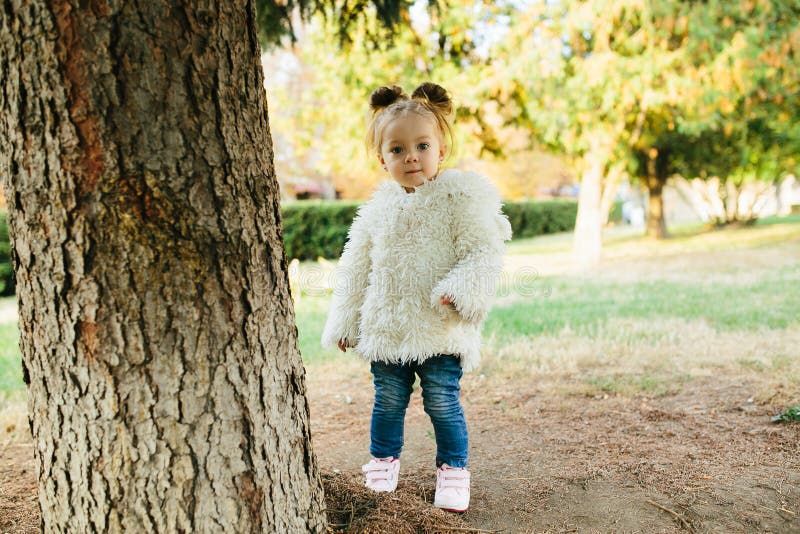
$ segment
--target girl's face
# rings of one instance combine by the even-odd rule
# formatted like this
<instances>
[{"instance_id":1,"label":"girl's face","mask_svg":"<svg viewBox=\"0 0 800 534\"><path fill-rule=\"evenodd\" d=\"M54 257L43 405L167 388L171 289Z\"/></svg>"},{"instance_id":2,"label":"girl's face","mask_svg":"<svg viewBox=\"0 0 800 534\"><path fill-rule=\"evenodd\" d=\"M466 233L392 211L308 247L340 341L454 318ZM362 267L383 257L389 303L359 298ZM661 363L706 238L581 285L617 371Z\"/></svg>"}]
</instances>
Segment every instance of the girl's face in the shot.
<instances>
[{"instance_id":1,"label":"girl's face","mask_svg":"<svg viewBox=\"0 0 800 534\"><path fill-rule=\"evenodd\" d=\"M414 188L435 177L438 173L439 164L444 156L445 148L435 122L427 118L411 112L399 116L391 120L384 129L380 149L379 159L382 165L398 183L408 190Z\"/></svg>"}]
</instances>

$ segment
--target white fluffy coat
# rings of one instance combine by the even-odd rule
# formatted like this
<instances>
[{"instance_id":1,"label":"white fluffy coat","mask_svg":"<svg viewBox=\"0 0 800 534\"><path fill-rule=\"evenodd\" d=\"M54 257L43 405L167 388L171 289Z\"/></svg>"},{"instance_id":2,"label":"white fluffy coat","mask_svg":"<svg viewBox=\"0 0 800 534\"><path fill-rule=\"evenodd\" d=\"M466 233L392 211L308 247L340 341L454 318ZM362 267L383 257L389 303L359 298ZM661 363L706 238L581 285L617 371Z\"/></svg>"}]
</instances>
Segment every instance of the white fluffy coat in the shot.
<instances>
[{"instance_id":1,"label":"white fluffy coat","mask_svg":"<svg viewBox=\"0 0 800 534\"><path fill-rule=\"evenodd\" d=\"M419 362L438 354L459 355L465 372L474 369L479 363L481 325L488 312L502 266L505 241L511 239L511 226L501 211L501 199L496 187L480 174L446 169L434 180L417 187L414 193L408 194L394 180L381 183L369 201L360 207L351 227L335 275L333 300L322 338L323 345L333 347L343 338L355 344L355 350L367 360L400 363ZM452 297L456 310L440 304L440 298L446 295Z\"/></svg>"}]
</instances>

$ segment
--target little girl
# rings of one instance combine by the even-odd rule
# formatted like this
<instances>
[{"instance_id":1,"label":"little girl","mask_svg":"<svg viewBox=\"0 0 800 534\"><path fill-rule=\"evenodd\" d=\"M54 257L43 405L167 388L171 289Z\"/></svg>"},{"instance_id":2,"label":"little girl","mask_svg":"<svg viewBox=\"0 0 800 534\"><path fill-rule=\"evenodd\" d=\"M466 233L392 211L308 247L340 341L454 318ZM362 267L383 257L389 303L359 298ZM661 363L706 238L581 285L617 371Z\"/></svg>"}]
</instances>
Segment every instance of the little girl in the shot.
<instances>
[{"instance_id":1,"label":"little girl","mask_svg":"<svg viewBox=\"0 0 800 534\"><path fill-rule=\"evenodd\" d=\"M366 486L376 491L393 492L397 485L405 415L416 373L420 378L424 408L433 423L437 447L437 479L434 506L462 513L469 506L468 433L459 397L461 372L473 369L479 362L480 331L501 269L505 241L511 238L511 227L501 211L500 197L495 187L482 175L453 169L439 170L452 144L452 101L444 88L432 83L423 83L408 97L399 86L381 87L371 95L372 118L368 127L367 144L392 179L381 183L369 201L358 209L336 272L333 301L322 338L323 346L337 346L343 351L351 347L371 362L375 393L371 427L371 461L364 466Z\"/></svg>"}]
</instances>

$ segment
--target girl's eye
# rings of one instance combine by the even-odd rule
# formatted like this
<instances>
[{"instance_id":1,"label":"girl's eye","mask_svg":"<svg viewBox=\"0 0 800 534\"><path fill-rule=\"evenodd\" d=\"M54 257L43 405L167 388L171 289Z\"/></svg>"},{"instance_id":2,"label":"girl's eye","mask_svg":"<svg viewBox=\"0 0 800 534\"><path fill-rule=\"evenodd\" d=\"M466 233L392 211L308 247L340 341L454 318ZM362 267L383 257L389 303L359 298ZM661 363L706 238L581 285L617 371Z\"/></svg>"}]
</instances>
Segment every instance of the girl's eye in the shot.
<instances>
[{"instance_id":1,"label":"girl's eye","mask_svg":"<svg viewBox=\"0 0 800 534\"><path fill-rule=\"evenodd\" d=\"M402 148L398 146L390 148L390 152L393 154L399 154L402 152Z\"/></svg>"},{"instance_id":2,"label":"girl's eye","mask_svg":"<svg viewBox=\"0 0 800 534\"><path fill-rule=\"evenodd\" d=\"M426 150L430 147L429 143L421 143L418 147L419 150Z\"/></svg>"}]
</instances>

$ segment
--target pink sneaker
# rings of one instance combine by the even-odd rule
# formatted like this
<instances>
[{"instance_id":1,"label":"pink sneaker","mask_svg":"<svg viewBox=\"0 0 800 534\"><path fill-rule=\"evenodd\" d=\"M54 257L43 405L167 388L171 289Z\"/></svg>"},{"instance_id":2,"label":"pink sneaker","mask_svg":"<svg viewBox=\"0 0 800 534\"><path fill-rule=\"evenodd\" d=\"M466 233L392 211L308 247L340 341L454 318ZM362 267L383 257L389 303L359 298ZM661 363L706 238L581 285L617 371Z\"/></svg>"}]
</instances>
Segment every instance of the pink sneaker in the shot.
<instances>
[{"instance_id":1,"label":"pink sneaker","mask_svg":"<svg viewBox=\"0 0 800 534\"><path fill-rule=\"evenodd\" d=\"M392 492L397 488L400 464L398 458L388 457L390 458L374 458L368 463L362 466L362 470L366 475L366 487L377 492Z\"/></svg>"},{"instance_id":2,"label":"pink sneaker","mask_svg":"<svg viewBox=\"0 0 800 534\"><path fill-rule=\"evenodd\" d=\"M460 513L465 511L469 508L470 492L470 472L464 468L456 468L443 464L437 471L437 478L434 505L447 511Z\"/></svg>"}]
</instances>

